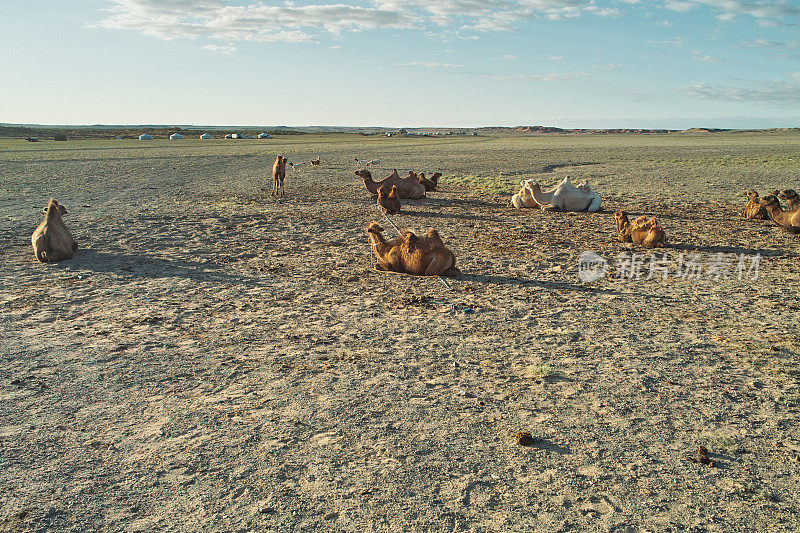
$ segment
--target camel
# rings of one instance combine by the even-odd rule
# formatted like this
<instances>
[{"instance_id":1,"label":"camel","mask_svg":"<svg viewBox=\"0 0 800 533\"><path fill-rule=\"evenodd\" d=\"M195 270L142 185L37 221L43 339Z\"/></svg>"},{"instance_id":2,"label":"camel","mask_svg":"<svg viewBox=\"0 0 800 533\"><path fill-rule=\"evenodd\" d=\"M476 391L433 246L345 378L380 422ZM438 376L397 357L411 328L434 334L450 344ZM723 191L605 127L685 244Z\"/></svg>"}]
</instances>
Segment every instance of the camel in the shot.
<instances>
[{"instance_id":1,"label":"camel","mask_svg":"<svg viewBox=\"0 0 800 533\"><path fill-rule=\"evenodd\" d=\"M449 276L454 277L460 275L460 271L455 266L455 257L452 251L445 247L437 231L431 227L425 237L420 237L410 231L404 231L397 239L387 242L382 235L383 228L376 222L371 222L367 230L376 260L376 268L380 270L406 273L414 275L439 276Z\"/></svg>"},{"instance_id":2,"label":"camel","mask_svg":"<svg viewBox=\"0 0 800 533\"><path fill-rule=\"evenodd\" d=\"M535 180L527 180L531 195L544 211L581 211L594 212L599 211L602 200L599 194L593 191L586 181L576 187L572 184L568 176L553 189L546 192L542 191L540 185Z\"/></svg>"},{"instance_id":3,"label":"camel","mask_svg":"<svg viewBox=\"0 0 800 533\"><path fill-rule=\"evenodd\" d=\"M443 174L436 172L432 175L430 179L426 178L424 173L420 172L418 176L418 181L425 187L426 191L436 191L438 184L438 179Z\"/></svg>"},{"instance_id":4,"label":"camel","mask_svg":"<svg viewBox=\"0 0 800 533\"><path fill-rule=\"evenodd\" d=\"M67 212L66 208L58 203L55 199L51 198L43 211L45 215L44 219L32 234L31 241L37 260L41 262L58 261L72 258L78 246L69 230L65 225L62 218Z\"/></svg>"},{"instance_id":5,"label":"camel","mask_svg":"<svg viewBox=\"0 0 800 533\"><path fill-rule=\"evenodd\" d=\"M321 161L319 155L316 159L312 160L310 160L311 165L314 166L319 166L321 165Z\"/></svg>"},{"instance_id":6,"label":"camel","mask_svg":"<svg viewBox=\"0 0 800 533\"><path fill-rule=\"evenodd\" d=\"M769 216L765 208L759 204L759 194L755 191L746 192L747 202L742 212L742 216L747 219L769 220Z\"/></svg>"},{"instance_id":7,"label":"camel","mask_svg":"<svg viewBox=\"0 0 800 533\"><path fill-rule=\"evenodd\" d=\"M425 197L425 187L414 178L410 176L406 178L399 178L396 168L388 177L381 181L377 182L373 181L371 173L366 168L355 172L356 175L362 178L367 189L374 195L378 195L378 189L382 186L387 186L396 185L398 197L402 199L417 199Z\"/></svg>"},{"instance_id":8,"label":"camel","mask_svg":"<svg viewBox=\"0 0 800 533\"><path fill-rule=\"evenodd\" d=\"M771 219L784 230L790 233L796 234L800 233L800 208L790 211L785 211L781 209L779 201L777 197L773 195L769 195L759 199L759 204L766 209Z\"/></svg>"},{"instance_id":9,"label":"camel","mask_svg":"<svg viewBox=\"0 0 800 533\"><path fill-rule=\"evenodd\" d=\"M377 202L385 214L399 214L401 205L400 200L397 194L397 186L393 184L390 188L387 186L383 186L378 189L378 197Z\"/></svg>"},{"instance_id":10,"label":"camel","mask_svg":"<svg viewBox=\"0 0 800 533\"><path fill-rule=\"evenodd\" d=\"M521 180L521 187L520 191L512 196L511 202L513 207L518 208L541 208L542 206L536 202L530 189L530 182L536 182L533 180Z\"/></svg>"},{"instance_id":11,"label":"camel","mask_svg":"<svg viewBox=\"0 0 800 533\"><path fill-rule=\"evenodd\" d=\"M271 196L278 196L282 197L285 195L284 190L284 183L286 171L286 164L289 159L278 154L273 165L272 171L273 185Z\"/></svg>"},{"instance_id":12,"label":"camel","mask_svg":"<svg viewBox=\"0 0 800 533\"><path fill-rule=\"evenodd\" d=\"M648 248L663 248L666 240L666 236L664 231L658 223L655 217L640 216L632 222L629 222L626 211L617 211L614 216L616 221L619 237L621 242L632 242Z\"/></svg>"},{"instance_id":13,"label":"camel","mask_svg":"<svg viewBox=\"0 0 800 533\"><path fill-rule=\"evenodd\" d=\"M793 189L784 189L786 190L776 191L772 194L779 197L779 198L787 201L787 211L793 211L800 208L800 197L797 192Z\"/></svg>"}]
</instances>

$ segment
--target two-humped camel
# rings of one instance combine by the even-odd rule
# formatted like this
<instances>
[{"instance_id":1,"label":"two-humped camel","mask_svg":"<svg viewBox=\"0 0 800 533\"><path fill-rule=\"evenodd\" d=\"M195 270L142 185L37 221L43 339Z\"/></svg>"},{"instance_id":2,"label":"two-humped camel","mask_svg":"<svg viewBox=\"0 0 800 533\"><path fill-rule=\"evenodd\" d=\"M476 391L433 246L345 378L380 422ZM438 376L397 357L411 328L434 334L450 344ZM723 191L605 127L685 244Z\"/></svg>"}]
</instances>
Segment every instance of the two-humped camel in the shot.
<instances>
[{"instance_id":1,"label":"two-humped camel","mask_svg":"<svg viewBox=\"0 0 800 533\"><path fill-rule=\"evenodd\" d=\"M800 234L800 207L797 207L793 210L782 210L778 198L773 195L768 195L760 199L759 203L766 209L771 219L778 225L786 231L795 234Z\"/></svg>"},{"instance_id":2,"label":"two-humped camel","mask_svg":"<svg viewBox=\"0 0 800 533\"><path fill-rule=\"evenodd\" d=\"M621 242L630 242L641 245L648 248L664 247L666 236L664 231L658 223L655 217L648 217L643 215L630 222L626 211L616 211L615 217L618 233Z\"/></svg>"},{"instance_id":3,"label":"two-humped camel","mask_svg":"<svg viewBox=\"0 0 800 533\"><path fill-rule=\"evenodd\" d=\"M522 189L512 197L512 204L516 207L539 207L543 210L552 211L579 211L594 212L599 211L602 201L601 196L590 188L587 182L578 185L577 187L571 183L568 175L555 187L549 191L542 191L541 186L534 179L521 181Z\"/></svg>"},{"instance_id":4,"label":"two-humped camel","mask_svg":"<svg viewBox=\"0 0 800 533\"><path fill-rule=\"evenodd\" d=\"M72 258L78 246L69 230L63 222L63 215L67 214L66 208L58 203L55 199L51 198L43 211L45 215L44 219L32 234L31 241L36 258L41 262L58 261Z\"/></svg>"},{"instance_id":5,"label":"two-humped camel","mask_svg":"<svg viewBox=\"0 0 800 533\"><path fill-rule=\"evenodd\" d=\"M399 178L396 168L388 177L381 181L377 182L374 181L370 172L364 168L355 172L355 175L361 177L368 191L374 195L378 195L378 189L383 186L388 186L390 190L392 185L396 185L399 198L404 199L419 199L425 197L425 187L417 179L415 175L410 175L406 178Z\"/></svg>"},{"instance_id":6,"label":"two-humped camel","mask_svg":"<svg viewBox=\"0 0 800 533\"><path fill-rule=\"evenodd\" d=\"M451 250L445 246L436 229L430 228L425 236L421 237L410 231L406 230L397 238L391 241L386 241L382 234L383 228L376 222L371 222L367 230L378 270L406 273L415 275L436 276L460 276L460 270L455 267L455 256Z\"/></svg>"}]
</instances>

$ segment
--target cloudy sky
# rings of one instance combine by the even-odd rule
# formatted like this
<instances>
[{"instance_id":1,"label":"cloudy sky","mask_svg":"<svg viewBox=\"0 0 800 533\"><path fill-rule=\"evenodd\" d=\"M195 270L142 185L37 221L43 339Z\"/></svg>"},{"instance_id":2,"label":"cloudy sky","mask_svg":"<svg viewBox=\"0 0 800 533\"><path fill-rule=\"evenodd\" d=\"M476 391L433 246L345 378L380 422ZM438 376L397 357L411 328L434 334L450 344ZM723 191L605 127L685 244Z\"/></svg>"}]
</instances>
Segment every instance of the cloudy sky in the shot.
<instances>
[{"instance_id":1,"label":"cloudy sky","mask_svg":"<svg viewBox=\"0 0 800 533\"><path fill-rule=\"evenodd\" d=\"M347 125L410 126L551 125L565 127L800 127L800 0L301 0L280 2L263 0L4 0L0 16L0 122L54 124Z\"/></svg>"}]
</instances>

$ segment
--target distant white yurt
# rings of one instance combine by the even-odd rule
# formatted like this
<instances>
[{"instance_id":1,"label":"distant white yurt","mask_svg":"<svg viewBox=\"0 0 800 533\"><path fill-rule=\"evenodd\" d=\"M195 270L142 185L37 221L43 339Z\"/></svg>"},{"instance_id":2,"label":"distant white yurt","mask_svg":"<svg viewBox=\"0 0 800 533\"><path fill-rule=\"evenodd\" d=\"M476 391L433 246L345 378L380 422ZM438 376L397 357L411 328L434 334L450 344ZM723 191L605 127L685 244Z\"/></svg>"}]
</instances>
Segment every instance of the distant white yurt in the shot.
<instances>
[{"instance_id":1,"label":"distant white yurt","mask_svg":"<svg viewBox=\"0 0 800 533\"><path fill-rule=\"evenodd\" d=\"M139 140L151 140L153 139L152 135L146 134L146 133L139 136Z\"/></svg>"},{"instance_id":2,"label":"distant white yurt","mask_svg":"<svg viewBox=\"0 0 800 533\"><path fill-rule=\"evenodd\" d=\"M259 139L270 139L271 137L269 134L265 133L261 133L256 137Z\"/></svg>"},{"instance_id":3,"label":"distant white yurt","mask_svg":"<svg viewBox=\"0 0 800 533\"><path fill-rule=\"evenodd\" d=\"M226 134L225 137L225 139L230 139L234 138L233 135L234 134Z\"/></svg>"},{"instance_id":4,"label":"distant white yurt","mask_svg":"<svg viewBox=\"0 0 800 533\"><path fill-rule=\"evenodd\" d=\"M175 134L170 135L169 139L171 140L175 140L184 139L184 136L178 133L173 133Z\"/></svg>"},{"instance_id":5,"label":"distant white yurt","mask_svg":"<svg viewBox=\"0 0 800 533\"><path fill-rule=\"evenodd\" d=\"M210 139L214 138L210 135L211 134L205 133L201 135L200 134L200 139Z\"/></svg>"}]
</instances>

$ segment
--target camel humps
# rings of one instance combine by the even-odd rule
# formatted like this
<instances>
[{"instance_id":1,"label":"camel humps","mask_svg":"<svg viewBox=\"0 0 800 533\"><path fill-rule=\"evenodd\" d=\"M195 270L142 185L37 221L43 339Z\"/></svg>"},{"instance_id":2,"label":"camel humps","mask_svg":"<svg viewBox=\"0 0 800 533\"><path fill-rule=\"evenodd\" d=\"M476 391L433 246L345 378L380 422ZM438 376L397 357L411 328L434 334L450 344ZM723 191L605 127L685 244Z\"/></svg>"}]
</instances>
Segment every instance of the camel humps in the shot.
<instances>
[{"instance_id":1,"label":"camel humps","mask_svg":"<svg viewBox=\"0 0 800 533\"><path fill-rule=\"evenodd\" d=\"M658 223L655 217L640 216L632 222L629 221L626 211L617 211L615 214L615 219L619 236L621 242L630 242L641 245L648 248L664 247L666 236L664 231Z\"/></svg>"},{"instance_id":2,"label":"camel humps","mask_svg":"<svg viewBox=\"0 0 800 533\"><path fill-rule=\"evenodd\" d=\"M381 181L377 182L374 181L370 172L365 169L355 171L355 175L361 177L368 191L374 195L378 195L378 189L383 186L389 186L396 185L398 197L402 199L419 199L425 197L425 187L417 179L413 173L406 178L399 178L396 168L388 177Z\"/></svg>"},{"instance_id":3,"label":"camel humps","mask_svg":"<svg viewBox=\"0 0 800 533\"><path fill-rule=\"evenodd\" d=\"M401 206L400 199L397 193L397 189L396 185L392 185L391 187L383 186L378 189L378 197L377 202L385 214L399 214Z\"/></svg>"},{"instance_id":4,"label":"camel humps","mask_svg":"<svg viewBox=\"0 0 800 533\"><path fill-rule=\"evenodd\" d=\"M372 222L367 229L368 234L376 261L376 268L380 270L428 276L447 276L454 277L460 275L460 271L455 266L455 255L450 249L446 247L436 229L430 228L425 236L421 237L410 231L406 230L397 238L391 241L386 241L382 234L383 228L376 222Z\"/></svg>"},{"instance_id":5,"label":"camel humps","mask_svg":"<svg viewBox=\"0 0 800 533\"><path fill-rule=\"evenodd\" d=\"M778 198L773 195L768 195L760 199L759 203L766 209L771 219L784 230L790 233L796 234L800 234L800 207L793 210L782 210Z\"/></svg>"}]
</instances>

